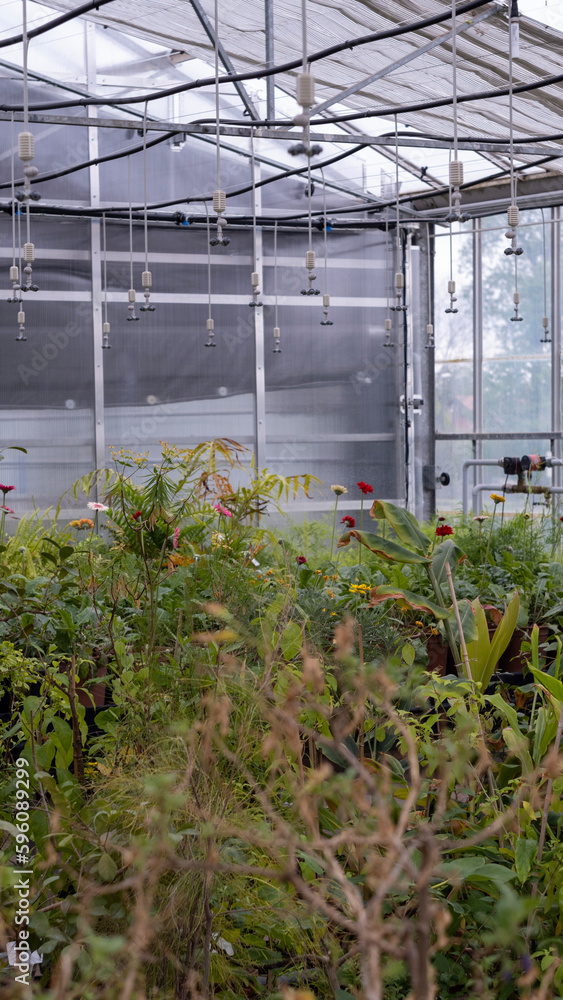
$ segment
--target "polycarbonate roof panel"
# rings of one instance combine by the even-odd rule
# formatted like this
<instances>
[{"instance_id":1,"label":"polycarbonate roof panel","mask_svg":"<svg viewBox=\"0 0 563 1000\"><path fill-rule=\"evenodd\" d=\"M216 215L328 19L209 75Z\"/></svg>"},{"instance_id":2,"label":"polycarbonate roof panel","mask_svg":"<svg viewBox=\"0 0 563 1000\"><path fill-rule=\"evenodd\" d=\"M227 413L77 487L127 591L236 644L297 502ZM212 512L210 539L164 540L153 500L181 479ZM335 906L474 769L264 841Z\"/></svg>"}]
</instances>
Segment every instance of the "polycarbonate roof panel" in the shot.
<instances>
[{"instance_id":1,"label":"polycarbonate roof panel","mask_svg":"<svg viewBox=\"0 0 563 1000\"><path fill-rule=\"evenodd\" d=\"M439 2L407 2L354 0L343 8L339 0L308 0L308 49L312 51L374 31L408 23L448 9L450 4ZM116 0L88 17L152 41L211 60L211 45L188 0ZM459 94L503 87L508 82L508 23L506 10L493 3L457 19L458 88ZM355 110L402 105L425 99L448 98L452 93L452 39L446 38L442 44L344 99L344 105ZM337 98L342 90L416 52L428 42L450 34L450 21L414 33L344 51L315 64L317 102ZM253 0L219 0L220 39L239 72L265 65L264 8ZM554 75L563 71L563 35L524 16L520 21L520 54L514 62L514 84L531 82L542 76ZM563 89L559 85L514 97L514 127L517 135L559 131L563 108ZM491 136L508 136L508 100L502 97L459 106L460 131ZM275 62L280 63L299 56L301 23L300 0L276 0L274 7ZM451 135L452 109L447 107L421 113L401 114L401 122L422 129ZM278 85L292 94L295 89L295 73L279 75ZM49 0L49 5L58 10L72 10L76 0ZM213 0L200 0L209 20L213 22Z\"/></svg>"}]
</instances>

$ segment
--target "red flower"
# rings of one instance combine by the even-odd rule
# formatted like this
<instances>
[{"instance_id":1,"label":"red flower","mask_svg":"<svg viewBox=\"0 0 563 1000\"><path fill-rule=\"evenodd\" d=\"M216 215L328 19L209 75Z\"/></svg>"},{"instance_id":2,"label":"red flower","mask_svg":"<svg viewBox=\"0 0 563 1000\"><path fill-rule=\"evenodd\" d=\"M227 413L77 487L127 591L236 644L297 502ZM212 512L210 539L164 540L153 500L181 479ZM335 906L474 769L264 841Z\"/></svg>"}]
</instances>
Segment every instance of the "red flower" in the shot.
<instances>
[{"instance_id":1,"label":"red flower","mask_svg":"<svg viewBox=\"0 0 563 1000\"><path fill-rule=\"evenodd\" d=\"M373 493L373 487L370 485L362 481L361 481L356 484L360 490L364 495Z\"/></svg>"},{"instance_id":2,"label":"red flower","mask_svg":"<svg viewBox=\"0 0 563 1000\"><path fill-rule=\"evenodd\" d=\"M355 519L351 516L347 515L342 518L342 519L341 523L346 524L349 529L351 529L355 527Z\"/></svg>"},{"instance_id":3,"label":"red flower","mask_svg":"<svg viewBox=\"0 0 563 1000\"><path fill-rule=\"evenodd\" d=\"M453 531L452 527L446 524L440 524L436 529L436 535L440 537L452 535Z\"/></svg>"},{"instance_id":4,"label":"red flower","mask_svg":"<svg viewBox=\"0 0 563 1000\"><path fill-rule=\"evenodd\" d=\"M301 555L296 557L296 561L299 565L303 565L307 563L307 560L305 556Z\"/></svg>"},{"instance_id":5,"label":"red flower","mask_svg":"<svg viewBox=\"0 0 563 1000\"><path fill-rule=\"evenodd\" d=\"M15 486L12 485L8 486L0 484L0 490L4 495L9 492L15 489Z\"/></svg>"},{"instance_id":6,"label":"red flower","mask_svg":"<svg viewBox=\"0 0 563 1000\"><path fill-rule=\"evenodd\" d=\"M443 522L447 519L443 516L441 516L437 518L438 522Z\"/></svg>"},{"instance_id":7,"label":"red flower","mask_svg":"<svg viewBox=\"0 0 563 1000\"><path fill-rule=\"evenodd\" d=\"M135 521L142 517L142 511L138 510L133 515L132 513L131 518Z\"/></svg>"}]
</instances>

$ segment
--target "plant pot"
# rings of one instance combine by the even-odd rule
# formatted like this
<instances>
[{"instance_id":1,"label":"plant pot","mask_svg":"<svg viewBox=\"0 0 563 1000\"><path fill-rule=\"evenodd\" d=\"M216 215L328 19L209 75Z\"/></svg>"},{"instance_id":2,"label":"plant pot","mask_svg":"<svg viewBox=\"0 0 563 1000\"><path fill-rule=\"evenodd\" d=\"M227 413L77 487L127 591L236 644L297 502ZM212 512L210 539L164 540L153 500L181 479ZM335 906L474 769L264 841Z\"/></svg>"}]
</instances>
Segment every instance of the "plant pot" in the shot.
<instances>
[{"instance_id":1,"label":"plant pot","mask_svg":"<svg viewBox=\"0 0 563 1000\"><path fill-rule=\"evenodd\" d=\"M448 657L450 653L449 646L442 643L441 636L437 636L431 635L427 642L428 665L427 668L428 672L437 672L441 677L447 673L448 663Z\"/></svg>"},{"instance_id":2,"label":"plant pot","mask_svg":"<svg viewBox=\"0 0 563 1000\"><path fill-rule=\"evenodd\" d=\"M91 685L85 686L77 686L76 690L78 695L79 704L87 708L92 708L92 699L95 707L100 707L105 706L106 685L105 681ZM107 673L107 666L98 666L96 677L101 678L105 677Z\"/></svg>"},{"instance_id":3,"label":"plant pot","mask_svg":"<svg viewBox=\"0 0 563 1000\"><path fill-rule=\"evenodd\" d=\"M521 646L524 641L529 642L531 637L532 627L526 628L517 628L514 633L505 651L499 659L498 664L498 669L503 672L510 673L522 673L524 669L529 661L529 654L523 655L521 652ZM539 626L539 644L540 648L548 641L549 631L548 626Z\"/></svg>"}]
</instances>

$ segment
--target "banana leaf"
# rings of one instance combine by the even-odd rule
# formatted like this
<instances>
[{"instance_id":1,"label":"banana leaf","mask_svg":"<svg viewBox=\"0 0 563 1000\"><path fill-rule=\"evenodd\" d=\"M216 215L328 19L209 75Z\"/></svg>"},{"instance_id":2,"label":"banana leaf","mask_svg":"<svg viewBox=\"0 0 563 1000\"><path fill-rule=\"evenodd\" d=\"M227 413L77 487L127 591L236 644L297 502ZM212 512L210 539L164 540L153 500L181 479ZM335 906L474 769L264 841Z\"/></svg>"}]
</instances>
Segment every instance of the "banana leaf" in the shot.
<instances>
[{"instance_id":1,"label":"banana leaf","mask_svg":"<svg viewBox=\"0 0 563 1000\"><path fill-rule=\"evenodd\" d=\"M445 567L447 562L450 566L453 577L455 575L458 565L467 557L463 551L453 540L448 538L441 542L436 548L431 557L432 565L436 579L439 584L444 583L447 585L447 579Z\"/></svg>"},{"instance_id":2,"label":"banana leaf","mask_svg":"<svg viewBox=\"0 0 563 1000\"><path fill-rule=\"evenodd\" d=\"M373 533L352 529L341 537L338 542L338 547L347 546L352 537L376 554L390 561L405 563L414 563L425 564L429 562L425 556L407 549L395 542Z\"/></svg>"},{"instance_id":3,"label":"banana leaf","mask_svg":"<svg viewBox=\"0 0 563 1000\"><path fill-rule=\"evenodd\" d=\"M406 510L386 501L375 500L368 514L374 519L385 519L392 527L400 541L405 545L409 545L421 553L427 554L430 542L428 538L421 530L415 517Z\"/></svg>"},{"instance_id":4,"label":"banana leaf","mask_svg":"<svg viewBox=\"0 0 563 1000\"><path fill-rule=\"evenodd\" d=\"M390 599L394 599L402 610L406 610L410 608L426 612L432 614L435 618L442 619L447 619L450 615L450 610L441 607L430 600L407 590L390 586L377 586L372 589L370 597L370 607L378 604Z\"/></svg>"},{"instance_id":5,"label":"banana leaf","mask_svg":"<svg viewBox=\"0 0 563 1000\"><path fill-rule=\"evenodd\" d=\"M488 686L496 665L507 647L516 627L520 606L519 594L516 592L505 611L492 639L489 638L489 631L485 613L478 598L473 603L477 633L477 639L467 644L467 649L472 680L481 684L481 688L484 692Z\"/></svg>"}]
</instances>

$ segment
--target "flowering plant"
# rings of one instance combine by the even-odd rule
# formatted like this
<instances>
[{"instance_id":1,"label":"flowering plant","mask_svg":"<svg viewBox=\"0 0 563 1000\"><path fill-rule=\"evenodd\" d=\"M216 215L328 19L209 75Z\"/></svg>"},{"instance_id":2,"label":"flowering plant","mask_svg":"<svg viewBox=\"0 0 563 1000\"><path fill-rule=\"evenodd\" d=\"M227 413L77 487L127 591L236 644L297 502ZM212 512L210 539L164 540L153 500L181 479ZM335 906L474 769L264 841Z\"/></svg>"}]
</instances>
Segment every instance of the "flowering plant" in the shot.
<instances>
[{"instance_id":1,"label":"flowering plant","mask_svg":"<svg viewBox=\"0 0 563 1000\"><path fill-rule=\"evenodd\" d=\"M357 485L363 495L372 494L373 492L373 487L365 482L360 480Z\"/></svg>"},{"instance_id":2,"label":"flowering plant","mask_svg":"<svg viewBox=\"0 0 563 1000\"><path fill-rule=\"evenodd\" d=\"M348 528L354 528L355 526L355 520L352 516L348 515L346 515L342 518L341 523L345 524Z\"/></svg>"},{"instance_id":3,"label":"flowering plant","mask_svg":"<svg viewBox=\"0 0 563 1000\"><path fill-rule=\"evenodd\" d=\"M436 535L439 537L443 537L448 536L453 534L453 528L446 524L439 524L436 529Z\"/></svg>"}]
</instances>

